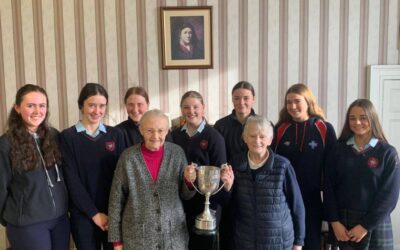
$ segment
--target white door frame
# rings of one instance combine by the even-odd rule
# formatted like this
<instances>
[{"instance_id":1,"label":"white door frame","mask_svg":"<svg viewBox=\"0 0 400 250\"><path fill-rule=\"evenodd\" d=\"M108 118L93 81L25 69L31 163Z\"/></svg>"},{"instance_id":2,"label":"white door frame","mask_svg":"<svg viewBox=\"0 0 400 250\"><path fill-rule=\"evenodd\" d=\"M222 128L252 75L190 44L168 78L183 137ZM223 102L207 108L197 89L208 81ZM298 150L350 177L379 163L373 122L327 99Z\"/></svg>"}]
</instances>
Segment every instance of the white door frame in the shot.
<instances>
[{"instance_id":1,"label":"white door frame","mask_svg":"<svg viewBox=\"0 0 400 250\"><path fill-rule=\"evenodd\" d=\"M383 105L382 106L383 100L383 85L385 80L396 79L400 79L400 65L372 65L368 67L368 71L367 69L368 74L367 91L367 96L373 103L380 118L382 123Z\"/></svg>"}]
</instances>

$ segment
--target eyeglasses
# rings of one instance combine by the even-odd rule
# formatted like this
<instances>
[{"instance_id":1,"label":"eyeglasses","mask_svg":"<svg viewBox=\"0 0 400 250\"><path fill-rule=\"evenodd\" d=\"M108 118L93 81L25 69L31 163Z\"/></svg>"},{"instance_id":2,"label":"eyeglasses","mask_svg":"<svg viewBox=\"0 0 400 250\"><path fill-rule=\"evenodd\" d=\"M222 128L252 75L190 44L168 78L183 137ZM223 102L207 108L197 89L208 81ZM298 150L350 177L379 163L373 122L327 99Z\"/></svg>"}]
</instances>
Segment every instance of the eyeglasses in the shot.
<instances>
[{"instance_id":1,"label":"eyeglasses","mask_svg":"<svg viewBox=\"0 0 400 250\"><path fill-rule=\"evenodd\" d=\"M144 129L144 131L143 129L144 133L149 134L163 134L167 132L169 130L167 129Z\"/></svg>"}]
</instances>

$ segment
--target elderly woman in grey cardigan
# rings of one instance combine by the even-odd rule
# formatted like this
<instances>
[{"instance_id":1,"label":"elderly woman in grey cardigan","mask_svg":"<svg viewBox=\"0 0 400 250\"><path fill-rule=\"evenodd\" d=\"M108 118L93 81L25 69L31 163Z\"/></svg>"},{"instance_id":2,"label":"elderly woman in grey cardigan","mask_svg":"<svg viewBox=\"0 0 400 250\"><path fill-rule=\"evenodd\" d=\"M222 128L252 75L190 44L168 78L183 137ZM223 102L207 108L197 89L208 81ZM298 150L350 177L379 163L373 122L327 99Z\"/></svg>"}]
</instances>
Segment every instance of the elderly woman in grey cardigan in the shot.
<instances>
[{"instance_id":1,"label":"elderly woman in grey cardigan","mask_svg":"<svg viewBox=\"0 0 400 250\"><path fill-rule=\"evenodd\" d=\"M149 110L142 116L140 123L140 131L144 138L144 143L135 145L124 151L119 160L115 172L109 202L109 241L114 243L114 249L164 249L183 250L188 248L188 233L186 228L185 215L180 198L189 199L196 193L188 188L183 176L187 163L184 152L179 146L165 141L169 125L168 117L159 110ZM191 179L191 172L184 175Z\"/></svg>"}]
</instances>

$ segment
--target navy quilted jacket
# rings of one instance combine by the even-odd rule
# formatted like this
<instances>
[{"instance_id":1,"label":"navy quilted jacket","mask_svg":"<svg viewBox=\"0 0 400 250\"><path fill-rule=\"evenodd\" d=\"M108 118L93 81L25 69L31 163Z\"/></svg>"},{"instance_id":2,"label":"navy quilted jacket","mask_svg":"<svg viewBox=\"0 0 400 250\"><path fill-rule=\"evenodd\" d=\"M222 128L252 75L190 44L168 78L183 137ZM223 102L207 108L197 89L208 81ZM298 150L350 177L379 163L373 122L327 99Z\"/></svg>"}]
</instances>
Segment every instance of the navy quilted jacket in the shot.
<instances>
[{"instance_id":1,"label":"navy quilted jacket","mask_svg":"<svg viewBox=\"0 0 400 250\"><path fill-rule=\"evenodd\" d=\"M235 173L235 179L232 196L233 217L234 225L233 239L234 249L291 249L293 245L303 245L305 234L305 214L303 202L299 188L293 168L288 160L281 156L275 154L269 149L270 155L265 165L256 170L250 169L248 162L247 152L242 154L235 158L232 163Z\"/></svg>"}]
</instances>

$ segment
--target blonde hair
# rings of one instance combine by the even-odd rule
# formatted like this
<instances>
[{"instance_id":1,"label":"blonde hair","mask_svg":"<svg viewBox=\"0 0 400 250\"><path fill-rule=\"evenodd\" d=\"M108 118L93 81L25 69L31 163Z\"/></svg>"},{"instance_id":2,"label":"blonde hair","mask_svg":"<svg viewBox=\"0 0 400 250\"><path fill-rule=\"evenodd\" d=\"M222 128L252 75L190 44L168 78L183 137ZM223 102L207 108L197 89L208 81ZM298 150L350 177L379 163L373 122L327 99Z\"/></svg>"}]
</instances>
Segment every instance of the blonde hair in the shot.
<instances>
[{"instance_id":1,"label":"blonde hair","mask_svg":"<svg viewBox=\"0 0 400 250\"><path fill-rule=\"evenodd\" d=\"M291 121L293 119L290 115L287 110L286 104L287 100L287 96L292 93L297 94L303 96L308 105L308 109L307 111L310 117L317 117L323 120L325 120L325 116L323 111L321 107L317 104L316 99L312 92L306 85L302 83L298 83L291 86L287 91L285 95L283 107L279 113L279 117L278 124L285 122Z\"/></svg>"}]
</instances>

